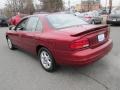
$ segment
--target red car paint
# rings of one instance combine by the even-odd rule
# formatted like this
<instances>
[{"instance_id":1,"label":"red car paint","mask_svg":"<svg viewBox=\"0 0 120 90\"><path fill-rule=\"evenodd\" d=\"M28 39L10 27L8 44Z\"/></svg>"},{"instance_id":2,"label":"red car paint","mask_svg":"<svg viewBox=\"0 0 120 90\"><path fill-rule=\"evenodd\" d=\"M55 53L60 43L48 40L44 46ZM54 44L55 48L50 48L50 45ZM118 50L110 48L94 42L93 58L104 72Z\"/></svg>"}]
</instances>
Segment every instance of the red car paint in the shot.
<instances>
[{"instance_id":1,"label":"red car paint","mask_svg":"<svg viewBox=\"0 0 120 90\"><path fill-rule=\"evenodd\" d=\"M33 32L23 31L16 31L12 30L7 31L6 36L7 37L9 37L12 41L13 44L22 49L35 55L37 55L39 47L46 47L52 54L55 59L56 63L60 65L81 65L88 64L92 62L96 61L103 57L105 55L109 53L112 48L112 41L109 37L109 27L106 25L80 25L80 26L64 28L59 30L55 30L54 27L53 29L46 18L47 15L33 15L38 17L42 22L43 27L43 31L41 32L37 31ZM105 40L101 42L98 41L98 35L104 33L105 37ZM89 43L89 46L83 46L82 48L78 46L80 45L82 46L82 44L86 44ZM89 41L87 42L86 43L86 38ZM33 16L28 16L31 17Z\"/></svg>"}]
</instances>

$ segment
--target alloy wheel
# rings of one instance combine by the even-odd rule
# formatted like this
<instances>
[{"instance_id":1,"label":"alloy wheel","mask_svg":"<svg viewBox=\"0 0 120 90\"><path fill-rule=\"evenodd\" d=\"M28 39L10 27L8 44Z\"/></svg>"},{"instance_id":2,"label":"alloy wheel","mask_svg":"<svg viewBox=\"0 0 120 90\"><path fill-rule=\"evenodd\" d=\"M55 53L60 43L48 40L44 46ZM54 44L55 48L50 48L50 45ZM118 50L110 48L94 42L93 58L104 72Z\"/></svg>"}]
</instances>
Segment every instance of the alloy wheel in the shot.
<instances>
[{"instance_id":1,"label":"alloy wheel","mask_svg":"<svg viewBox=\"0 0 120 90\"><path fill-rule=\"evenodd\" d=\"M50 56L46 51L42 51L40 55L40 59L42 64L45 69L49 69L52 65L52 61Z\"/></svg>"}]
</instances>

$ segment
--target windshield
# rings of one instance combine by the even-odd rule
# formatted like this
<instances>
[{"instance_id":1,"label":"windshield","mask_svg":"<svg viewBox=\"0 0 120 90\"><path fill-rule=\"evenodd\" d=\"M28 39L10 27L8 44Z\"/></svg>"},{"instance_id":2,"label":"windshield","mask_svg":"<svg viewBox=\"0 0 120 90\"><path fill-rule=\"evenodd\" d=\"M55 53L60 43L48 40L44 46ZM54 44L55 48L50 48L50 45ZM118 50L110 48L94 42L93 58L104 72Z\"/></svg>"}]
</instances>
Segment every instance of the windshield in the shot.
<instances>
[{"instance_id":1,"label":"windshield","mask_svg":"<svg viewBox=\"0 0 120 90\"><path fill-rule=\"evenodd\" d=\"M64 28L74 26L81 25L88 24L88 23L77 17L73 15L67 14L54 14L52 15L48 15L47 18L50 23L53 27L57 29L62 28Z\"/></svg>"}]
</instances>

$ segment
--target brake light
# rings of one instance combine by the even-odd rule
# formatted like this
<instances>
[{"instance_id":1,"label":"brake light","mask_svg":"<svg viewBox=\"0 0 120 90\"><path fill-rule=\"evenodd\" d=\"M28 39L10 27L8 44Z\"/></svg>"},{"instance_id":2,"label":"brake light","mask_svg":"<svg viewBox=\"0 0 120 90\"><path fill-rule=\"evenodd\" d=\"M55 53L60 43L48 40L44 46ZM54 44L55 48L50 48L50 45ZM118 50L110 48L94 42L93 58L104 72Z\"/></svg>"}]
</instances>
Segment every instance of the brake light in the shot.
<instances>
[{"instance_id":1,"label":"brake light","mask_svg":"<svg viewBox=\"0 0 120 90\"><path fill-rule=\"evenodd\" d=\"M82 40L77 40L72 43L70 47L70 48L75 49L84 48L89 46L89 42L88 39L80 39Z\"/></svg>"},{"instance_id":2,"label":"brake light","mask_svg":"<svg viewBox=\"0 0 120 90\"><path fill-rule=\"evenodd\" d=\"M88 16L86 17L85 18L86 22L87 21L91 19L93 17Z\"/></svg>"}]
</instances>

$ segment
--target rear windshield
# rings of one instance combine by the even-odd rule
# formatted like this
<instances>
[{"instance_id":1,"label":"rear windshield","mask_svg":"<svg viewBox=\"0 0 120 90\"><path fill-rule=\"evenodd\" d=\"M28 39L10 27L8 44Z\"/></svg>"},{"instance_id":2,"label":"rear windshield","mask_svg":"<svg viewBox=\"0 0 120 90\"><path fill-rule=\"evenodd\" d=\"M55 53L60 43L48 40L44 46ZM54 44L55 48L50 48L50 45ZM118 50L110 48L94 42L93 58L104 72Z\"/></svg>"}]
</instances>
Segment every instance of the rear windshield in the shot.
<instances>
[{"instance_id":1,"label":"rear windshield","mask_svg":"<svg viewBox=\"0 0 120 90\"><path fill-rule=\"evenodd\" d=\"M113 10L111 14L120 14L120 10L115 10L114 12Z\"/></svg>"},{"instance_id":2,"label":"rear windshield","mask_svg":"<svg viewBox=\"0 0 120 90\"><path fill-rule=\"evenodd\" d=\"M49 22L53 27L57 29L69 27L81 25L88 24L88 23L77 17L73 15L69 14L54 14L52 15L48 15L47 18Z\"/></svg>"}]
</instances>

